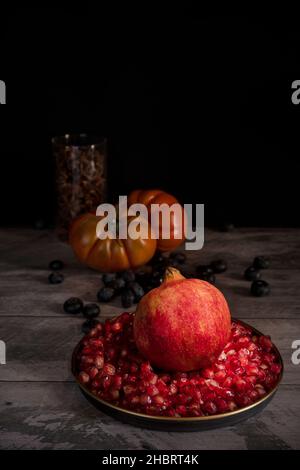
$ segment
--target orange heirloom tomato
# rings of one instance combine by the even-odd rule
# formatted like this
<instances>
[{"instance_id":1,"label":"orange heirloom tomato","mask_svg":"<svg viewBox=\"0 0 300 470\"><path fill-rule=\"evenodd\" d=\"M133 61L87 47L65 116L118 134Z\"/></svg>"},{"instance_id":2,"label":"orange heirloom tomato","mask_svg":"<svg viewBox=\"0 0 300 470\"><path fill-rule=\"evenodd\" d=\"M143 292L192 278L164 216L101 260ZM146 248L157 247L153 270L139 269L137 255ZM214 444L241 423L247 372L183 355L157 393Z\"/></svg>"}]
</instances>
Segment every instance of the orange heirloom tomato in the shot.
<instances>
[{"instance_id":1,"label":"orange heirloom tomato","mask_svg":"<svg viewBox=\"0 0 300 470\"><path fill-rule=\"evenodd\" d=\"M157 244L157 240L151 238L151 230L149 226L148 230L148 238L142 238L142 236L136 239L126 238L128 239L119 239L107 238L103 240L98 238L96 232L97 224L103 217L95 215L91 213L87 213L74 220L71 226L69 234L69 240L75 254L80 261L90 267L105 272L114 272L129 269L133 269L146 263L152 258L156 250ZM135 217L128 217L128 223L134 221Z\"/></svg>"},{"instance_id":2,"label":"orange heirloom tomato","mask_svg":"<svg viewBox=\"0 0 300 470\"><path fill-rule=\"evenodd\" d=\"M185 220L183 207L181 207L181 213L170 212L170 239L162 239L162 227L161 218L160 216L159 234L159 238L157 241L157 249L161 251L171 251L181 244L184 239L184 228ZM128 206L137 203L143 204L148 208L149 222L151 219L151 204L167 204L169 207L175 203L179 204L175 197L161 190L135 190L131 192L128 198ZM176 234L180 234L180 238L175 238Z\"/></svg>"}]
</instances>

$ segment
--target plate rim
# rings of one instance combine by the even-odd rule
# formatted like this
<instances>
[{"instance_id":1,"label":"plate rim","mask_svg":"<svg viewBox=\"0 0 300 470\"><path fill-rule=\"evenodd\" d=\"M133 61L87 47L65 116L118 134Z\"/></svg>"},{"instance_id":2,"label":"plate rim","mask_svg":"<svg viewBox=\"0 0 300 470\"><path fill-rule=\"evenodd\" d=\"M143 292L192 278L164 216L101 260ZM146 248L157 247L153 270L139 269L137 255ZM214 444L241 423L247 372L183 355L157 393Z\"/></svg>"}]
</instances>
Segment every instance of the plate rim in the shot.
<instances>
[{"instance_id":1,"label":"plate rim","mask_svg":"<svg viewBox=\"0 0 300 470\"><path fill-rule=\"evenodd\" d=\"M174 417L150 415L125 409L104 400L91 393L88 388L81 384L76 375L76 368L77 354L82 341L82 338L74 348L71 361L71 371L75 381L84 393L90 396L94 400L98 402L102 405L122 414L155 422L176 423L174 422L183 423L198 423L217 420L227 419L246 412L258 407L273 396L277 391L282 379L284 371L284 365L282 357L276 345L272 342L275 351L279 359L281 370L279 378L275 387L257 401L245 407L239 408L239 409L223 413L206 416L194 417ZM257 336L261 336L265 335L254 327L243 321L232 317L232 322L240 323L242 326L250 327Z\"/></svg>"}]
</instances>

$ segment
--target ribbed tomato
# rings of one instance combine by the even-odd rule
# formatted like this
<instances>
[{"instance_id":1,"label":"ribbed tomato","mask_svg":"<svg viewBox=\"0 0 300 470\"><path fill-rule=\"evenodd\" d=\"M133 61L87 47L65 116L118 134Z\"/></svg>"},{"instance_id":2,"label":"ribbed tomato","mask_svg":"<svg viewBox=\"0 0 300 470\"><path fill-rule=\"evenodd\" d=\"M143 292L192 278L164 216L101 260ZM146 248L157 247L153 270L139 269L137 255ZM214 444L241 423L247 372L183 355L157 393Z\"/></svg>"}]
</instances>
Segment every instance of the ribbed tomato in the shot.
<instances>
[{"instance_id":1,"label":"ribbed tomato","mask_svg":"<svg viewBox=\"0 0 300 470\"><path fill-rule=\"evenodd\" d=\"M162 230L161 219L160 217L159 234L159 238L157 241L157 249L161 251L171 251L184 241L184 224L185 220L183 207L181 207L180 213L170 213L170 239L162 239ZM161 190L156 189L152 190L135 190L131 192L128 198L128 205L131 205L135 203L145 204L148 210L149 220L151 215L151 204L166 204L171 207L175 203L179 204L175 197ZM174 238L177 234L181 238Z\"/></svg>"},{"instance_id":2,"label":"ribbed tomato","mask_svg":"<svg viewBox=\"0 0 300 470\"><path fill-rule=\"evenodd\" d=\"M92 268L105 272L115 272L138 267L148 262L153 256L156 250L157 244L157 240L151 238L151 230L149 226L148 238L141 238L133 239L129 238L125 239L119 239L107 238L103 240L98 238L96 232L97 224L102 218L91 213L87 213L78 218L72 223L69 234L69 241L78 259L83 263ZM128 217L128 224L136 218L134 217Z\"/></svg>"}]
</instances>

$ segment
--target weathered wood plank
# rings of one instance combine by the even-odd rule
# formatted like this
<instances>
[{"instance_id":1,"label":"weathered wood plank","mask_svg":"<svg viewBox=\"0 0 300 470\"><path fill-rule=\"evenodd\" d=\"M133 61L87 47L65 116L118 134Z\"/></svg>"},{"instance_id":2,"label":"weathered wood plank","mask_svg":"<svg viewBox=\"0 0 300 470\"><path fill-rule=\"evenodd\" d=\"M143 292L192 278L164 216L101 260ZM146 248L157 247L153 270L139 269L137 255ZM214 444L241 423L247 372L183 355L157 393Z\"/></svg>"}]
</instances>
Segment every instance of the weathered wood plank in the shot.
<instances>
[{"instance_id":1,"label":"weathered wood plank","mask_svg":"<svg viewBox=\"0 0 300 470\"><path fill-rule=\"evenodd\" d=\"M193 270L198 263L207 263L217 257L224 257L230 264L227 272L217 277L217 285L224 293L231 307L233 315L243 318L297 318L300 313L300 295L298 287L300 283L300 243L299 230L240 230L230 233L222 233L207 231L206 242L202 251L188 253L187 271ZM70 296L80 296L85 302L96 301L96 294L102 283L100 274L82 266L76 261L69 246L58 241L52 232L38 232L27 230L19 231L1 230L0 235L0 315L19 316L60 316L63 302ZM242 273L256 254L265 253L271 257L273 267L263 273L265 279L270 282L272 292L269 297L259 299L251 297L249 290L250 284L242 278ZM62 258L65 262L65 283L58 285L50 285L47 279L49 272L47 268L49 261L54 258ZM119 298L108 305L103 304L102 309L104 314L122 310Z\"/></svg>"},{"instance_id":2,"label":"weathered wood plank","mask_svg":"<svg viewBox=\"0 0 300 470\"><path fill-rule=\"evenodd\" d=\"M140 429L119 422L99 412L86 401L75 384L59 384L25 383L15 384L7 383L0 386L0 448L11 449L174 449L178 450L191 449L282 449L299 448L300 444L299 422L300 416L299 387L282 386L273 400L260 415L234 427L195 433L167 433Z\"/></svg>"},{"instance_id":3,"label":"weathered wood plank","mask_svg":"<svg viewBox=\"0 0 300 470\"><path fill-rule=\"evenodd\" d=\"M7 364L0 367L0 380L17 381L31 380L44 381L59 381L72 380L70 369L70 360L72 351L82 335L80 329L83 319L71 317L63 313L61 318L23 318L7 317L0 325L0 338L6 342L7 348ZM249 323L263 332L270 334L281 352L285 363L284 383L293 384L300 384L300 366L296 366L291 363L291 356L292 352L291 345L293 340L300 339L300 320L269 320L247 319Z\"/></svg>"}]
</instances>

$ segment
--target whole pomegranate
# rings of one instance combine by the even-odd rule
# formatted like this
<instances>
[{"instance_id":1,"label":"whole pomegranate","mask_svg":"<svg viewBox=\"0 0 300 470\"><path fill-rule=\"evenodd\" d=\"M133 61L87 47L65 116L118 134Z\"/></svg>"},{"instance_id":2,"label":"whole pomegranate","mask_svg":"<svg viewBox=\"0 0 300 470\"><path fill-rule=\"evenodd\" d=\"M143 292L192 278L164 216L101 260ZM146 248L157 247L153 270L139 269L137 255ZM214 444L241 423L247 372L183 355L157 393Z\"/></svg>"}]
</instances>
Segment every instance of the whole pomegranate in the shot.
<instances>
[{"instance_id":1,"label":"whole pomegranate","mask_svg":"<svg viewBox=\"0 0 300 470\"><path fill-rule=\"evenodd\" d=\"M182 276L179 271L173 268L168 268L161 286L152 290L141 299L136 310L134 322L134 336L138 349L151 363L159 368L167 370L188 371L206 367L215 361L229 339L231 328L231 320L229 308L223 294L214 286L198 279L187 279Z\"/></svg>"}]
</instances>

